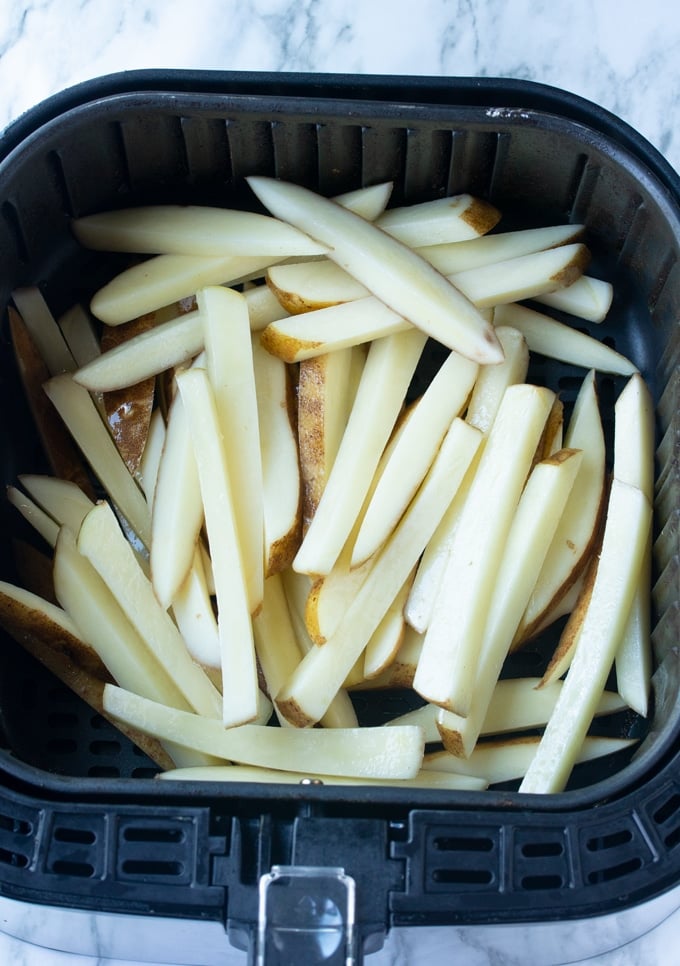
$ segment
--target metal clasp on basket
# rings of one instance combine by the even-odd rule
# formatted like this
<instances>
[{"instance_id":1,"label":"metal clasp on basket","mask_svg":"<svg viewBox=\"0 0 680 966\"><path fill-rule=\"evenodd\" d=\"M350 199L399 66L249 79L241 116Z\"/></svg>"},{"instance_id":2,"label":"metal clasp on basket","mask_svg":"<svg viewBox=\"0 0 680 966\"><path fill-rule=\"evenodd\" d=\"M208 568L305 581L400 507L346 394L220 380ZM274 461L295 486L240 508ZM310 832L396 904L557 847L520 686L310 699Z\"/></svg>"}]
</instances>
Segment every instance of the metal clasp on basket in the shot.
<instances>
[{"instance_id":1,"label":"metal clasp on basket","mask_svg":"<svg viewBox=\"0 0 680 966\"><path fill-rule=\"evenodd\" d=\"M356 963L355 898L355 880L338 867L277 866L260 878L258 920L254 963L258 966L315 966L321 964L332 966L352 966Z\"/></svg>"}]
</instances>

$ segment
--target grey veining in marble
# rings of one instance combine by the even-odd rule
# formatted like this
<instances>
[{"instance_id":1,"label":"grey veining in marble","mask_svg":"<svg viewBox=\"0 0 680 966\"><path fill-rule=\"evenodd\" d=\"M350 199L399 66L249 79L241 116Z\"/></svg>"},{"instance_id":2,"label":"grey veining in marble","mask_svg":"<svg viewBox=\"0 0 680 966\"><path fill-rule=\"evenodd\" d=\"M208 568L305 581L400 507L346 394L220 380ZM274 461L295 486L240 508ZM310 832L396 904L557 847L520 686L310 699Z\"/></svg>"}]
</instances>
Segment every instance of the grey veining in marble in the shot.
<instances>
[{"instance_id":1,"label":"grey veining in marble","mask_svg":"<svg viewBox=\"0 0 680 966\"><path fill-rule=\"evenodd\" d=\"M393 74L514 77L542 82L584 96L626 120L655 146L676 169L680 169L680 23L677 0L483 0L172 0L0 0L0 129L46 97L73 84L103 74L136 68L157 67ZM492 928L394 930L382 950L367 960L375 966L408 966L419 963L462 963L466 966L505 966L580 961L596 953L595 966L670 966L680 960L676 941L680 933L680 887L656 905L564 929L521 926L505 931ZM95 966L114 950L147 962L142 930L131 926L125 943L116 943L117 922L83 915L75 922L42 909L0 903L0 962L18 966ZM246 963L246 955L231 949L220 960L228 966Z\"/></svg>"}]
</instances>

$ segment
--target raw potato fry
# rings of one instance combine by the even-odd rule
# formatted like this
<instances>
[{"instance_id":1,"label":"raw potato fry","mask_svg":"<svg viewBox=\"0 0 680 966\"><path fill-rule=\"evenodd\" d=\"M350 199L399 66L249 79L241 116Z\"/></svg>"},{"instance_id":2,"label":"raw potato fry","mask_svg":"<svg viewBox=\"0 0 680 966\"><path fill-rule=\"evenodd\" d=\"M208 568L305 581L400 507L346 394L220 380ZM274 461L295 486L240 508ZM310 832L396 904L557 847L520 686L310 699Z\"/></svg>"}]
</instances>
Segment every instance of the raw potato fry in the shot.
<instances>
[{"instance_id":1,"label":"raw potato fry","mask_svg":"<svg viewBox=\"0 0 680 966\"><path fill-rule=\"evenodd\" d=\"M246 575L239 543L237 512L215 397L206 370L195 368L177 375L178 387L186 413L190 436L193 442L215 582L218 614L217 618L221 658L223 705L222 718L225 728L246 723L256 718L258 693L256 664Z\"/></svg>"},{"instance_id":2,"label":"raw potato fry","mask_svg":"<svg viewBox=\"0 0 680 966\"><path fill-rule=\"evenodd\" d=\"M455 419L430 470L409 509L402 519L356 596L335 635L322 646L309 652L275 698L280 711L293 723L304 726L312 725L321 718L355 661L359 657L414 565L461 481L479 443L480 435L460 419Z\"/></svg>"},{"instance_id":3,"label":"raw potato fry","mask_svg":"<svg viewBox=\"0 0 680 966\"><path fill-rule=\"evenodd\" d=\"M57 319L58 326L78 368L85 365L97 357L101 351L99 338L95 330L91 316L80 304L75 304Z\"/></svg>"},{"instance_id":4,"label":"raw potato fry","mask_svg":"<svg viewBox=\"0 0 680 966\"><path fill-rule=\"evenodd\" d=\"M570 613L557 645L550 659L538 686L540 688L551 685L564 675L571 663L592 594L597 570L598 553L595 553L584 574L579 595Z\"/></svg>"},{"instance_id":5,"label":"raw potato fry","mask_svg":"<svg viewBox=\"0 0 680 966\"><path fill-rule=\"evenodd\" d=\"M89 495L93 495L92 485L81 456L63 422L45 394L43 386L49 377L49 372L20 315L10 305L8 313L11 337L20 377L34 423L44 451L53 473L60 478L74 481Z\"/></svg>"},{"instance_id":6,"label":"raw potato fry","mask_svg":"<svg viewBox=\"0 0 680 966\"><path fill-rule=\"evenodd\" d=\"M77 548L92 564L106 584L129 620L157 657L188 702L199 713L214 717L221 716L221 696L198 666L194 664L174 623L158 602L150 583L142 571L109 506L100 502L87 516L78 535Z\"/></svg>"},{"instance_id":7,"label":"raw potato fry","mask_svg":"<svg viewBox=\"0 0 680 966\"><path fill-rule=\"evenodd\" d=\"M472 686L475 680L487 613L491 602L492 592L514 513L554 396L549 389L524 384L508 387L486 442L457 527L453 544L438 590L413 686L425 699L464 716L470 712Z\"/></svg>"},{"instance_id":8,"label":"raw potato fry","mask_svg":"<svg viewBox=\"0 0 680 966\"><path fill-rule=\"evenodd\" d=\"M274 294L266 284L261 284L248 289L243 292L248 310L251 331L256 332L262 331L269 324L287 316L287 313Z\"/></svg>"},{"instance_id":9,"label":"raw potato fry","mask_svg":"<svg viewBox=\"0 0 680 966\"><path fill-rule=\"evenodd\" d=\"M622 638L617 650L615 661L617 689L623 700L642 717L647 717L649 706L652 670L651 621L651 583L652 549L650 533L640 572L640 576Z\"/></svg>"},{"instance_id":10,"label":"raw potato fry","mask_svg":"<svg viewBox=\"0 0 680 966\"><path fill-rule=\"evenodd\" d=\"M203 319L200 312L194 311L153 327L107 351L74 374L75 381L92 391L104 392L129 387L140 381L187 362L199 353L204 348Z\"/></svg>"},{"instance_id":11,"label":"raw potato fry","mask_svg":"<svg viewBox=\"0 0 680 966\"><path fill-rule=\"evenodd\" d=\"M249 177L248 183L265 206L276 215L300 228L322 243L330 247L329 256L396 312L444 344L481 363L501 362L502 354L492 328L474 306L417 254L375 227L324 198L298 186L262 177Z\"/></svg>"},{"instance_id":12,"label":"raw potato fry","mask_svg":"<svg viewBox=\"0 0 680 966\"><path fill-rule=\"evenodd\" d=\"M13 290L11 297L33 341L51 376L66 372L72 372L78 367L67 345L56 321L38 288L32 286Z\"/></svg>"},{"instance_id":13,"label":"raw potato fry","mask_svg":"<svg viewBox=\"0 0 680 966\"><path fill-rule=\"evenodd\" d=\"M284 569L291 563L300 544L302 523L302 490L297 439L297 422L290 376L285 364L262 349L255 337L251 343L258 411L258 421L262 466L263 517L264 529L264 578Z\"/></svg>"},{"instance_id":14,"label":"raw potato fry","mask_svg":"<svg viewBox=\"0 0 680 966\"><path fill-rule=\"evenodd\" d=\"M581 463L582 453L572 450L563 450L558 454L535 466L522 492L503 550L496 576L496 591L491 599L480 642L480 650L475 677L468 682L469 694L462 696L460 703L467 707L466 717L444 711L437 719L442 740L449 751L460 757L469 757L480 733L498 681L499 676L524 608L534 586Z\"/></svg>"},{"instance_id":15,"label":"raw potato fry","mask_svg":"<svg viewBox=\"0 0 680 966\"><path fill-rule=\"evenodd\" d=\"M211 597L208 589L201 545L197 544L192 565L172 601L172 613L190 654L202 667L210 669L221 669L221 658L219 632L212 605Z\"/></svg>"},{"instance_id":16,"label":"raw potato fry","mask_svg":"<svg viewBox=\"0 0 680 966\"><path fill-rule=\"evenodd\" d=\"M66 525L76 534L85 516L94 505L93 501L73 482L56 477L33 474L23 474L19 476L19 481L26 490L41 507L47 513L60 525Z\"/></svg>"},{"instance_id":17,"label":"raw potato fry","mask_svg":"<svg viewBox=\"0 0 680 966\"><path fill-rule=\"evenodd\" d=\"M529 361L529 353L526 339L518 330L508 326L498 326L496 332L504 353L504 361L496 366L487 366L480 368L467 408L466 421L484 433L488 433L496 416L506 389L510 386L524 382L527 376Z\"/></svg>"},{"instance_id":18,"label":"raw potato fry","mask_svg":"<svg viewBox=\"0 0 680 966\"><path fill-rule=\"evenodd\" d=\"M353 778L313 774L306 772L285 771L247 766L236 765L223 767L219 766L175 769L161 773L157 777L164 780L260 782L289 784L347 786L361 785L378 787L443 789L450 790L484 790L488 783L483 779L459 775L449 772L440 772L433 769L420 770L413 779L385 779Z\"/></svg>"},{"instance_id":19,"label":"raw potato fry","mask_svg":"<svg viewBox=\"0 0 680 966\"><path fill-rule=\"evenodd\" d=\"M517 632L517 641L530 639L546 614L551 611L583 571L590 557L598 532L605 492L605 443L594 376L592 369L584 379L578 394L564 440L565 447L583 450L583 460L568 503L546 558L544 566Z\"/></svg>"},{"instance_id":20,"label":"raw potato fry","mask_svg":"<svg viewBox=\"0 0 680 966\"><path fill-rule=\"evenodd\" d=\"M397 594L369 641L364 652L364 662L363 675L366 680L376 677L391 664L403 640L404 628L403 608L410 589L414 573L413 570Z\"/></svg>"},{"instance_id":21,"label":"raw potato fry","mask_svg":"<svg viewBox=\"0 0 680 966\"><path fill-rule=\"evenodd\" d=\"M241 294L221 287L200 290L197 294L197 304L204 320L207 370L214 396L229 476L238 541L248 598L250 613L256 613L262 603L264 576L264 534L263 479L258 411L251 335L246 302Z\"/></svg>"},{"instance_id":22,"label":"raw potato fry","mask_svg":"<svg viewBox=\"0 0 680 966\"><path fill-rule=\"evenodd\" d=\"M29 497L16 488L10 485L7 489L6 494L9 501L21 514L24 518L43 538L53 549L57 539L59 526L51 516L40 507Z\"/></svg>"},{"instance_id":23,"label":"raw potato fry","mask_svg":"<svg viewBox=\"0 0 680 966\"><path fill-rule=\"evenodd\" d=\"M253 212L202 206L154 205L98 213L72 220L71 227L76 238L84 247L97 250L146 254L169 254L211 256L237 255L242 256L278 256L283 257L326 254L324 247L313 243L307 235L276 219Z\"/></svg>"},{"instance_id":24,"label":"raw potato fry","mask_svg":"<svg viewBox=\"0 0 680 966\"><path fill-rule=\"evenodd\" d=\"M498 306L494 313L494 323L515 327L525 336L530 351L577 366L627 376L637 371L635 366L626 358L600 341L593 338L544 314L524 306L510 304Z\"/></svg>"},{"instance_id":25,"label":"raw potato fry","mask_svg":"<svg viewBox=\"0 0 680 966\"><path fill-rule=\"evenodd\" d=\"M345 433L331 473L316 512L293 562L294 568L300 572L317 575L326 574L332 569L352 529L368 490L382 452L395 425L405 395L426 340L421 331L413 330L375 342L369 351Z\"/></svg>"},{"instance_id":26,"label":"raw potato fry","mask_svg":"<svg viewBox=\"0 0 680 966\"><path fill-rule=\"evenodd\" d=\"M419 249L419 253L444 275L477 268L487 265L578 241L582 236L585 230L583 225L557 225L552 227L528 229L480 236L467 241L461 241L449 244L429 244Z\"/></svg>"},{"instance_id":27,"label":"raw potato fry","mask_svg":"<svg viewBox=\"0 0 680 966\"><path fill-rule=\"evenodd\" d=\"M144 545L148 547L150 539L150 511L141 491L129 472L87 390L75 382L70 374L62 374L51 378L44 386L45 391L104 488Z\"/></svg>"},{"instance_id":28,"label":"raw potato fry","mask_svg":"<svg viewBox=\"0 0 680 966\"><path fill-rule=\"evenodd\" d=\"M485 234L497 224L501 216L499 211L489 203L468 194L460 194L456 196L443 198L388 210L376 219L376 223L381 229L412 248L425 244L449 243L468 240Z\"/></svg>"},{"instance_id":29,"label":"raw potato fry","mask_svg":"<svg viewBox=\"0 0 680 966\"><path fill-rule=\"evenodd\" d=\"M137 473L139 483L146 497L148 504L153 507L156 486L161 456L165 442L166 434L166 427L161 408L157 407L152 413L149 425L149 429Z\"/></svg>"},{"instance_id":30,"label":"raw potato fry","mask_svg":"<svg viewBox=\"0 0 680 966\"><path fill-rule=\"evenodd\" d=\"M275 695L302 658L302 652L298 644L280 574L275 574L265 580L262 609L253 619L253 633L257 657L270 695ZM274 710L281 726L285 727L289 725L274 703Z\"/></svg>"},{"instance_id":31,"label":"raw potato fry","mask_svg":"<svg viewBox=\"0 0 680 966\"><path fill-rule=\"evenodd\" d=\"M423 769L448 770L456 774L484 779L489 785L521 779L526 772L538 748L539 736L526 736L479 743L468 759L457 758L446 751L436 752L424 756ZM637 742L633 739L598 737L585 737L574 763L593 760L628 749Z\"/></svg>"},{"instance_id":32,"label":"raw potato fry","mask_svg":"<svg viewBox=\"0 0 680 966\"><path fill-rule=\"evenodd\" d=\"M414 778L421 766L424 742L421 729L416 727L298 730L251 725L224 729L220 722L155 703L112 685L107 685L104 694L104 708L114 717L157 737L168 740L236 762L270 768L362 778L384 778L405 779Z\"/></svg>"},{"instance_id":33,"label":"raw potato fry","mask_svg":"<svg viewBox=\"0 0 680 966\"><path fill-rule=\"evenodd\" d=\"M379 549L393 530L417 490L434 458L444 436L453 418L461 414L477 377L479 366L455 352L451 352L421 397L382 471L374 492L365 511L354 546L351 561L352 568L360 565Z\"/></svg>"},{"instance_id":34,"label":"raw potato fry","mask_svg":"<svg viewBox=\"0 0 680 966\"><path fill-rule=\"evenodd\" d=\"M283 308L288 312L295 315L370 296L368 289L332 260L291 263L273 266L267 270L267 284Z\"/></svg>"},{"instance_id":35,"label":"raw potato fry","mask_svg":"<svg viewBox=\"0 0 680 966\"><path fill-rule=\"evenodd\" d=\"M608 282L585 275L583 275L570 285L550 293L545 293L536 297L537 301L548 306L573 315L588 321L598 323L603 322L609 311L613 298L613 286Z\"/></svg>"},{"instance_id":36,"label":"raw potato fry","mask_svg":"<svg viewBox=\"0 0 680 966\"><path fill-rule=\"evenodd\" d=\"M580 640L584 645L577 647L562 690L535 755L520 785L520 791L528 793L560 792L566 785L581 744L592 719L595 707L610 671L632 602L651 523L651 507L644 493L636 487L617 479L615 466L608 504L601 552L590 605L581 629Z\"/></svg>"}]
</instances>

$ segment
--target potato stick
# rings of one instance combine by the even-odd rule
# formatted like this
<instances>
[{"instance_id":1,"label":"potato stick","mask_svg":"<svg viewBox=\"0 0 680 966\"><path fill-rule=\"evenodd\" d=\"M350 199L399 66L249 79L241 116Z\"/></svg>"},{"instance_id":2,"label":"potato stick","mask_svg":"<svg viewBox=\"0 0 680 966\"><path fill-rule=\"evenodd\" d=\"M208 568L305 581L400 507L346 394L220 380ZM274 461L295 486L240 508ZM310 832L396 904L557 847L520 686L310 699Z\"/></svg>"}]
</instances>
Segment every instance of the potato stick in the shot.
<instances>
[{"instance_id":1,"label":"potato stick","mask_svg":"<svg viewBox=\"0 0 680 966\"><path fill-rule=\"evenodd\" d=\"M221 669L221 657L218 628L207 583L201 548L197 543L192 566L172 599L172 613L189 652L196 661L205 668Z\"/></svg>"},{"instance_id":2,"label":"potato stick","mask_svg":"<svg viewBox=\"0 0 680 966\"><path fill-rule=\"evenodd\" d=\"M267 285L285 310L294 315L368 297L371 292L332 260L289 263L270 267L266 273Z\"/></svg>"},{"instance_id":3,"label":"potato stick","mask_svg":"<svg viewBox=\"0 0 680 966\"><path fill-rule=\"evenodd\" d=\"M385 541L405 510L425 475L453 418L462 413L477 376L479 367L453 351L448 356L423 394L381 473L374 492L364 514L352 553L351 566L356 567L370 557Z\"/></svg>"},{"instance_id":4,"label":"potato stick","mask_svg":"<svg viewBox=\"0 0 680 966\"><path fill-rule=\"evenodd\" d=\"M647 717L648 712L653 660L651 642L651 584L652 542L650 533L641 568L639 580L615 659L617 690L626 704L643 717Z\"/></svg>"},{"instance_id":5,"label":"potato stick","mask_svg":"<svg viewBox=\"0 0 680 966\"><path fill-rule=\"evenodd\" d=\"M217 618L222 669L223 723L227 728L248 722L257 715L257 672L246 577L239 545L233 489L214 395L206 370L195 368L177 375L177 384L185 410L197 466L215 583L218 613Z\"/></svg>"},{"instance_id":6,"label":"potato stick","mask_svg":"<svg viewBox=\"0 0 680 966\"><path fill-rule=\"evenodd\" d=\"M204 519L204 510L201 498L199 479L187 417L182 399L177 395L171 403L153 500L150 551L150 570L154 591L163 608L168 608L192 566L195 548Z\"/></svg>"},{"instance_id":7,"label":"potato stick","mask_svg":"<svg viewBox=\"0 0 680 966\"><path fill-rule=\"evenodd\" d=\"M40 442L52 471L57 477L73 480L89 495L93 495L92 483L81 455L64 423L45 394L43 387L49 376L49 372L20 314L10 305L7 310L11 338L20 379Z\"/></svg>"},{"instance_id":8,"label":"potato stick","mask_svg":"<svg viewBox=\"0 0 680 966\"><path fill-rule=\"evenodd\" d=\"M248 183L258 197L272 213L306 231L317 240L330 247L329 257L347 270L396 312L442 343L481 363L502 361L502 354L492 329L476 308L424 260L413 251L371 224L305 188L263 177L249 177Z\"/></svg>"},{"instance_id":9,"label":"potato stick","mask_svg":"<svg viewBox=\"0 0 680 966\"><path fill-rule=\"evenodd\" d=\"M418 249L419 253L444 275L476 268L497 262L574 242L580 239L584 232L584 225L558 225L550 227L527 229L480 236L466 241L461 241L448 244L430 244Z\"/></svg>"},{"instance_id":10,"label":"potato stick","mask_svg":"<svg viewBox=\"0 0 680 966\"><path fill-rule=\"evenodd\" d=\"M585 574L584 570L565 593L559 599L551 610L546 612L540 623L535 626L534 638L560 618L569 615L576 605L583 586ZM511 647L511 652L523 646L530 639L516 636Z\"/></svg>"},{"instance_id":11,"label":"potato stick","mask_svg":"<svg viewBox=\"0 0 680 966\"><path fill-rule=\"evenodd\" d=\"M364 653L364 662L363 675L366 680L376 677L389 666L397 654L404 637L404 628L403 607L409 591L414 574L413 570L398 592L366 646Z\"/></svg>"},{"instance_id":12,"label":"potato stick","mask_svg":"<svg viewBox=\"0 0 680 966\"><path fill-rule=\"evenodd\" d=\"M459 703L467 708L467 716L453 715L445 717L442 739L448 750L463 758L470 755L479 735L515 631L534 585L581 463L581 452L564 450L555 456L535 466L520 498L501 555L500 563L496 572L495 587L479 642L480 650L476 670L467 694L459 687L462 697ZM418 684L418 672L414 684ZM423 654L427 647L426 637Z\"/></svg>"},{"instance_id":13,"label":"potato stick","mask_svg":"<svg viewBox=\"0 0 680 966\"><path fill-rule=\"evenodd\" d=\"M598 555L596 546L592 558L584 573L580 592L542 677L538 688L549 686L563 676L570 666L584 619L591 599L597 569Z\"/></svg>"},{"instance_id":14,"label":"potato stick","mask_svg":"<svg viewBox=\"0 0 680 966\"><path fill-rule=\"evenodd\" d=\"M6 491L8 502L15 507L25 519L47 543L51 548L55 547L59 529L59 524L31 498L16 487L9 485Z\"/></svg>"},{"instance_id":15,"label":"potato stick","mask_svg":"<svg viewBox=\"0 0 680 966\"><path fill-rule=\"evenodd\" d=\"M376 224L384 231L411 247L422 245L425 239L430 244L464 241L483 235L494 227L500 219L500 211L487 202L466 193L453 196L393 208L386 211L376 219Z\"/></svg>"},{"instance_id":16,"label":"potato stick","mask_svg":"<svg viewBox=\"0 0 680 966\"><path fill-rule=\"evenodd\" d=\"M421 729L412 726L393 729L371 728L297 730L253 725L224 729L220 722L155 703L112 685L106 685L103 704L109 714L150 734L210 753L229 761L284 770L362 778L412 778L419 772L423 751L423 738Z\"/></svg>"},{"instance_id":17,"label":"potato stick","mask_svg":"<svg viewBox=\"0 0 680 966\"><path fill-rule=\"evenodd\" d=\"M252 357L256 392L261 462L264 536L264 577L268 576L289 566L300 544L302 524L302 491L297 439L297 424L291 376L284 363L267 353L254 337L252 344Z\"/></svg>"},{"instance_id":18,"label":"potato stick","mask_svg":"<svg viewBox=\"0 0 680 966\"><path fill-rule=\"evenodd\" d=\"M191 707L125 615L115 598L95 569L77 549L75 537L68 527L62 527L56 544L54 560L54 574L55 590L60 604L72 619L85 639L99 656L114 680L121 686L151 699L185 710Z\"/></svg>"},{"instance_id":19,"label":"potato stick","mask_svg":"<svg viewBox=\"0 0 680 966\"><path fill-rule=\"evenodd\" d=\"M271 323L287 316L287 313L274 294L266 284L261 284L242 292L247 304L251 332L259 332Z\"/></svg>"},{"instance_id":20,"label":"potato stick","mask_svg":"<svg viewBox=\"0 0 680 966\"><path fill-rule=\"evenodd\" d=\"M514 513L554 396L547 388L523 384L508 387L487 440L458 523L454 540L439 587L414 682L414 688L426 699L464 716L470 712L472 685L475 679L486 619L492 598L492 592Z\"/></svg>"},{"instance_id":21,"label":"potato stick","mask_svg":"<svg viewBox=\"0 0 680 966\"><path fill-rule=\"evenodd\" d=\"M458 775L451 772L438 772L434 769L420 770L413 779L383 779L353 778L313 774L306 772L285 771L238 765L216 766L209 767L193 767L168 770L157 775L159 779L175 781L265 782L271 784L301 784L341 786L365 785L374 787L443 789L450 790L484 790L488 784L484 779Z\"/></svg>"},{"instance_id":22,"label":"potato stick","mask_svg":"<svg viewBox=\"0 0 680 966\"><path fill-rule=\"evenodd\" d=\"M215 400L229 474L238 539L251 615L258 610L262 602L264 575L264 525L263 480L258 413L250 327L246 303L242 295L227 288L213 287L199 290L196 297L204 322L207 369Z\"/></svg>"},{"instance_id":23,"label":"potato stick","mask_svg":"<svg viewBox=\"0 0 680 966\"><path fill-rule=\"evenodd\" d=\"M407 331L412 328L410 323L372 296L287 317L271 323L261 333L261 343L267 351L288 363L295 363L323 354L371 342L377 339Z\"/></svg>"},{"instance_id":24,"label":"potato stick","mask_svg":"<svg viewBox=\"0 0 680 966\"><path fill-rule=\"evenodd\" d=\"M358 347L318 356L300 363L297 388L298 444L303 495L302 516L303 536L307 529L315 512L334 463L355 397L358 379L365 360L364 352Z\"/></svg>"},{"instance_id":25,"label":"potato stick","mask_svg":"<svg viewBox=\"0 0 680 966\"><path fill-rule=\"evenodd\" d=\"M588 335L532 309L517 304L499 305L495 310L494 323L515 327L525 336L530 351L577 366L628 376L637 370L634 364L615 350Z\"/></svg>"},{"instance_id":26,"label":"potato stick","mask_svg":"<svg viewBox=\"0 0 680 966\"><path fill-rule=\"evenodd\" d=\"M517 632L517 640L533 636L536 628L543 620L544 615L553 609L558 601L578 578L586 565L598 534L598 524L601 516L605 485L605 443L593 369L584 378L578 394L564 439L565 447L583 450L583 460L569 500L545 560L544 566Z\"/></svg>"},{"instance_id":27,"label":"potato stick","mask_svg":"<svg viewBox=\"0 0 680 966\"><path fill-rule=\"evenodd\" d=\"M614 410L616 423L621 427L626 427L626 431L614 435L614 456L615 474L617 478L641 489L651 503L654 497L654 455L655 441L654 418L654 406L649 389L639 373L635 373L628 381L615 402Z\"/></svg>"},{"instance_id":28,"label":"potato stick","mask_svg":"<svg viewBox=\"0 0 680 966\"><path fill-rule=\"evenodd\" d=\"M569 778L577 753L592 719L597 702L604 688L627 619L639 574L651 524L652 511L648 499L640 489L617 479L615 466L608 504L601 552L593 592L574 656L558 701L548 723L536 753L520 785L520 791L528 793L557 792L563 790Z\"/></svg>"},{"instance_id":29,"label":"potato stick","mask_svg":"<svg viewBox=\"0 0 680 966\"><path fill-rule=\"evenodd\" d=\"M570 285L552 292L536 296L536 300L551 307L578 317L588 321L598 323L604 321L609 311L613 298L613 286L608 282L589 276L583 275Z\"/></svg>"},{"instance_id":30,"label":"potato stick","mask_svg":"<svg viewBox=\"0 0 680 966\"><path fill-rule=\"evenodd\" d=\"M333 468L314 516L293 562L295 570L311 574L326 574L331 570L349 535L363 503L382 452L394 427L409 384L427 338L417 328L407 332L374 342L369 351L350 416Z\"/></svg>"},{"instance_id":31,"label":"potato stick","mask_svg":"<svg viewBox=\"0 0 680 966\"><path fill-rule=\"evenodd\" d=\"M480 736L496 735L542 727L547 723L563 684L561 679L543 688L538 689L539 677L509 679L498 680L480 730ZM429 703L386 722L385 726L396 724L417 724L424 729L426 743L439 743L442 738L436 722L441 714L441 720L446 720L449 713L442 713L438 706ZM624 710L628 706L617 692L604 691L596 710L596 717Z\"/></svg>"},{"instance_id":32,"label":"potato stick","mask_svg":"<svg viewBox=\"0 0 680 966\"><path fill-rule=\"evenodd\" d=\"M19 481L26 490L39 505L46 512L60 525L66 525L75 533L77 533L84 517L94 505L93 501L73 482L56 477L33 474L20 474Z\"/></svg>"},{"instance_id":33,"label":"potato stick","mask_svg":"<svg viewBox=\"0 0 680 966\"><path fill-rule=\"evenodd\" d=\"M265 580L264 585L263 603L259 612L253 619L253 630L256 654L270 695L275 695L285 680L293 671L301 659L302 655L293 626L280 574L275 574ZM274 710L281 726L286 727L290 725L274 704Z\"/></svg>"},{"instance_id":34,"label":"potato stick","mask_svg":"<svg viewBox=\"0 0 680 966\"><path fill-rule=\"evenodd\" d=\"M129 472L97 410L92 398L86 389L74 382L70 374L62 374L51 378L44 386L45 391L105 490L142 542L148 547L150 538L150 512L142 492Z\"/></svg>"},{"instance_id":35,"label":"potato stick","mask_svg":"<svg viewBox=\"0 0 680 966\"><path fill-rule=\"evenodd\" d=\"M335 202L370 221L374 221L385 211L393 189L393 182L388 181L346 192L334 197Z\"/></svg>"},{"instance_id":36,"label":"potato stick","mask_svg":"<svg viewBox=\"0 0 680 966\"><path fill-rule=\"evenodd\" d=\"M294 723L310 725L318 721L364 648L413 567L461 481L479 443L480 434L456 417L443 442L439 453L411 505L380 554L379 558L358 592L336 634L322 646L309 652L275 699L281 711Z\"/></svg>"},{"instance_id":37,"label":"potato stick","mask_svg":"<svg viewBox=\"0 0 680 966\"><path fill-rule=\"evenodd\" d=\"M157 407L152 414L146 441L140 462L138 473L139 482L150 506L153 506L160 461L166 437L166 426L161 409Z\"/></svg>"},{"instance_id":38,"label":"potato stick","mask_svg":"<svg viewBox=\"0 0 680 966\"><path fill-rule=\"evenodd\" d=\"M489 785L521 779L527 770L536 752L540 740L539 736L526 736L479 743L468 759L458 758L446 751L435 752L424 756L423 769L450 770L454 773L485 779ZM576 757L575 763L586 762L625 750L637 743L635 739L599 737L585 737Z\"/></svg>"},{"instance_id":39,"label":"potato stick","mask_svg":"<svg viewBox=\"0 0 680 966\"><path fill-rule=\"evenodd\" d=\"M52 377L65 372L73 372L77 367L75 360L65 341L60 329L39 289L34 286L15 289L12 293L12 299Z\"/></svg>"},{"instance_id":40,"label":"potato stick","mask_svg":"<svg viewBox=\"0 0 680 966\"><path fill-rule=\"evenodd\" d=\"M313 243L307 235L272 217L248 211L195 205L164 205L160 204L102 212L75 219L70 223L74 235L83 247L103 251L149 254L169 254L207 256L281 256L326 254L323 246Z\"/></svg>"},{"instance_id":41,"label":"potato stick","mask_svg":"<svg viewBox=\"0 0 680 966\"><path fill-rule=\"evenodd\" d=\"M200 312L193 311L151 328L103 353L94 360L74 373L74 380L92 391L104 392L129 387L142 380L183 364L199 353L204 347L203 330L204 321Z\"/></svg>"},{"instance_id":42,"label":"potato stick","mask_svg":"<svg viewBox=\"0 0 680 966\"><path fill-rule=\"evenodd\" d=\"M77 367L84 366L100 354L100 342L90 315L81 304L75 304L57 319L57 323L62 333L64 339L73 357Z\"/></svg>"},{"instance_id":43,"label":"potato stick","mask_svg":"<svg viewBox=\"0 0 680 966\"><path fill-rule=\"evenodd\" d=\"M85 519L78 536L77 546L79 550L92 564L106 584L129 620L156 656L190 705L201 714L218 717L221 710L221 697L203 672L192 660L174 623L155 598L151 584L142 571L108 504L99 502Z\"/></svg>"}]
</instances>

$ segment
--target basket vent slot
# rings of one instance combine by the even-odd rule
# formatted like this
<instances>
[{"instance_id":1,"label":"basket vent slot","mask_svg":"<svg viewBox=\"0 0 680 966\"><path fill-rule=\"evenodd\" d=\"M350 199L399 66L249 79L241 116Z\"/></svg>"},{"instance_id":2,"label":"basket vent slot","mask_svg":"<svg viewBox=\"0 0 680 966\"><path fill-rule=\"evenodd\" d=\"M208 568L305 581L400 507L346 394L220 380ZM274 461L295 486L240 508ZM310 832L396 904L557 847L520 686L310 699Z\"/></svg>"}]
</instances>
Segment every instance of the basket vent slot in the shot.
<instances>
[{"instance_id":1,"label":"basket vent slot","mask_svg":"<svg viewBox=\"0 0 680 966\"><path fill-rule=\"evenodd\" d=\"M544 827L526 828L522 827L515 829L512 874L515 888L522 891L541 892L563 889L571 884L569 856L564 830L559 828Z\"/></svg>"},{"instance_id":2,"label":"basket vent slot","mask_svg":"<svg viewBox=\"0 0 680 966\"><path fill-rule=\"evenodd\" d=\"M470 890L497 891L499 876L499 860L500 852L497 829L471 829L468 834L462 834L459 829L440 829L431 834L427 851L428 863L428 877L431 890L453 892Z\"/></svg>"},{"instance_id":3,"label":"basket vent slot","mask_svg":"<svg viewBox=\"0 0 680 966\"><path fill-rule=\"evenodd\" d=\"M47 871L56 875L78 878L90 878L103 876L105 826L103 817L58 813L53 816L50 842L48 846L46 862Z\"/></svg>"},{"instance_id":4,"label":"basket vent slot","mask_svg":"<svg viewBox=\"0 0 680 966\"><path fill-rule=\"evenodd\" d=\"M653 821L659 826L664 846L668 849L674 849L680 842L680 792L674 791L659 805L655 809L652 814Z\"/></svg>"},{"instance_id":5,"label":"basket vent slot","mask_svg":"<svg viewBox=\"0 0 680 966\"><path fill-rule=\"evenodd\" d=\"M195 856L195 828L191 823L183 820L173 821L132 820L120 826L119 835L117 868L119 877L126 880L167 880L175 882L191 882L194 874Z\"/></svg>"}]
</instances>

